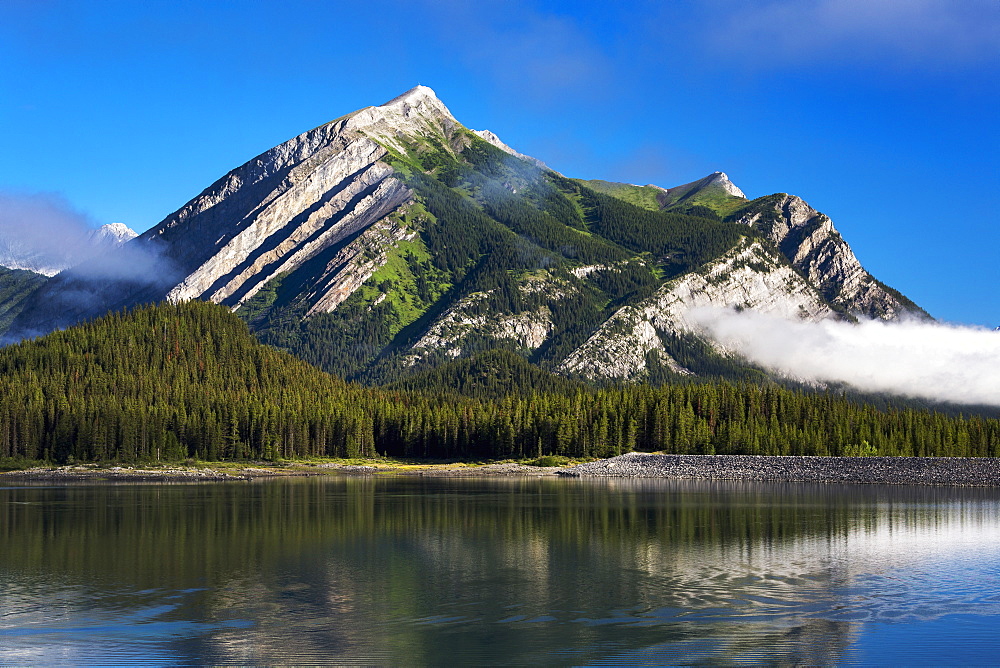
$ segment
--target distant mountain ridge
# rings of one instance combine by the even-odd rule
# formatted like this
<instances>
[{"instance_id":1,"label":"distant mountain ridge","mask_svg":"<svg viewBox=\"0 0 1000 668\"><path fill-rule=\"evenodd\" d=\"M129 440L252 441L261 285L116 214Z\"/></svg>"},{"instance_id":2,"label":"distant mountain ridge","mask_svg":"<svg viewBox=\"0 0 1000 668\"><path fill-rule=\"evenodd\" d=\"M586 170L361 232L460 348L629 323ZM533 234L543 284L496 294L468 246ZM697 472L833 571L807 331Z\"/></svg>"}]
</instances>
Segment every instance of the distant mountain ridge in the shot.
<instances>
[{"instance_id":1,"label":"distant mountain ridge","mask_svg":"<svg viewBox=\"0 0 1000 668\"><path fill-rule=\"evenodd\" d=\"M45 331L143 301L203 299L226 305L246 320L260 339L349 378L379 383L494 348L509 350L550 371L597 382L647 380L655 376L760 374L703 339L686 314L701 305L753 310L812 320L865 317L892 319L908 314L927 315L905 297L875 280L862 266L827 218L796 197L780 194L751 200L722 172L673 188L568 179L510 147L492 132L467 130L428 87L419 86L382 105L364 108L293 138L238 167L125 247L156 269L108 278L87 262L48 280L13 324L10 333Z\"/></svg>"},{"instance_id":2,"label":"distant mountain ridge","mask_svg":"<svg viewBox=\"0 0 1000 668\"><path fill-rule=\"evenodd\" d=\"M111 223L81 234L79 238L72 238L52 240L40 248L39 244L24 240L0 230L0 267L30 271L47 276L52 276L93 256L115 248L139 235L122 223Z\"/></svg>"}]
</instances>

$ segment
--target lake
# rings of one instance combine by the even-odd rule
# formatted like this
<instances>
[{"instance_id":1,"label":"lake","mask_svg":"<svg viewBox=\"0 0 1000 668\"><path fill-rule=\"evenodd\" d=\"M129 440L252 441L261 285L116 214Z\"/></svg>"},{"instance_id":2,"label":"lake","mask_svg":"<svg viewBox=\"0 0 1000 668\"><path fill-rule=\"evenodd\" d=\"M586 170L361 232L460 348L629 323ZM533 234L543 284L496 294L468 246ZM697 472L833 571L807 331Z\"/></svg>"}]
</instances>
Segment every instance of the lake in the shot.
<instances>
[{"instance_id":1,"label":"lake","mask_svg":"<svg viewBox=\"0 0 1000 668\"><path fill-rule=\"evenodd\" d=\"M0 492L0 664L286 664L291 663L589 665L700 664L996 663L1000 646L1000 489L545 478L476 479L331 477L230 483L65 484L7 482Z\"/></svg>"}]
</instances>

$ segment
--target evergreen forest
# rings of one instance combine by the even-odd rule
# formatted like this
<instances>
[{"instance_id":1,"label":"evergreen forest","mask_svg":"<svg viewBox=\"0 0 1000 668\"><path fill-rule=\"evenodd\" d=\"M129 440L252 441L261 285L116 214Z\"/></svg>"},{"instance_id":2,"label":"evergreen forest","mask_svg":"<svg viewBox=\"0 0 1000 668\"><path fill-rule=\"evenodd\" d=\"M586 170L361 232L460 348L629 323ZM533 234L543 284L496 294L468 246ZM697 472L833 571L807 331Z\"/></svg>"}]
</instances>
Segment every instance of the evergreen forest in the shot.
<instances>
[{"instance_id":1,"label":"evergreen forest","mask_svg":"<svg viewBox=\"0 0 1000 668\"><path fill-rule=\"evenodd\" d=\"M292 458L385 456L479 460L545 456L606 457L633 450L710 454L1000 456L1000 421L979 416L957 416L907 407L876 408L839 394L789 389L770 383L696 383L593 388L562 378L544 385L531 379L539 370L516 354L493 351L393 386L369 387L343 381L254 339L245 323L223 307L198 301L178 305L162 304L119 313L0 350L0 462L169 462L187 460L279 460ZM520 385L529 389L506 395L502 387Z\"/></svg>"}]
</instances>

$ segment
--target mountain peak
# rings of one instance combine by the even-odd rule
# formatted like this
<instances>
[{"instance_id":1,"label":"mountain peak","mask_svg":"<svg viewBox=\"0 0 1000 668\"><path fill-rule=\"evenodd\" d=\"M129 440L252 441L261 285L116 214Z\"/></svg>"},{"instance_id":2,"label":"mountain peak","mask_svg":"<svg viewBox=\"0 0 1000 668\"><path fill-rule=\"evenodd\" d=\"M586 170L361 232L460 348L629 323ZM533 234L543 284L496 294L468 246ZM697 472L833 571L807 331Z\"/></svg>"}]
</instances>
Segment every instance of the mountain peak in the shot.
<instances>
[{"instance_id":1,"label":"mountain peak","mask_svg":"<svg viewBox=\"0 0 1000 668\"><path fill-rule=\"evenodd\" d=\"M99 228L91 231L88 235L88 238L92 244L99 245L114 245L123 243L132 239L138 236L136 232L123 223L111 223L103 225Z\"/></svg>"},{"instance_id":2,"label":"mountain peak","mask_svg":"<svg viewBox=\"0 0 1000 668\"><path fill-rule=\"evenodd\" d=\"M745 199L747 198L743 191L732 182L726 173L717 171L705 180L705 185L716 185L724 189L728 194Z\"/></svg>"},{"instance_id":3,"label":"mountain peak","mask_svg":"<svg viewBox=\"0 0 1000 668\"><path fill-rule=\"evenodd\" d=\"M413 103L425 99L431 99L440 102L435 92L429 87L422 85L418 85L387 102L380 106L388 107L402 102Z\"/></svg>"},{"instance_id":4,"label":"mountain peak","mask_svg":"<svg viewBox=\"0 0 1000 668\"><path fill-rule=\"evenodd\" d=\"M719 201L732 202L731 198L735 197L744 200L748 199L741 189L731 182L724 172L717 171L696 181L667 189L661 188L663 195L659 198L662 206L667 207L684 204L689 205L703 205L718 210Z\"/></svg>"},{"instance_id":5,"label":"mountain peak","mask_svg":"<svg viewBox=\"0 0 1000 668\"><path fill-rule=\"evenodd\" d=\"M446 117L457 123L451 113L436 95L432 89L426 86L418 85L385 103L369 109L380 111L384 114L398 114L408 119L414 116Z\"/></svg>"},{"instance_id":6,"label":"mountain peak","mask_svg":"<svg viewBox=\"0 0 1000 668\"><path fill-rule=\"evenodd\" d=\"M347 117L344 130L359 132L378 142L389 145L398 150L405 150L399 141L400 137L426 134L427 130L448 135L452 130L461 126L445 105L439 99L431 88L419 85L381 105L365 108Z\"/></svg>"}]
</instances>

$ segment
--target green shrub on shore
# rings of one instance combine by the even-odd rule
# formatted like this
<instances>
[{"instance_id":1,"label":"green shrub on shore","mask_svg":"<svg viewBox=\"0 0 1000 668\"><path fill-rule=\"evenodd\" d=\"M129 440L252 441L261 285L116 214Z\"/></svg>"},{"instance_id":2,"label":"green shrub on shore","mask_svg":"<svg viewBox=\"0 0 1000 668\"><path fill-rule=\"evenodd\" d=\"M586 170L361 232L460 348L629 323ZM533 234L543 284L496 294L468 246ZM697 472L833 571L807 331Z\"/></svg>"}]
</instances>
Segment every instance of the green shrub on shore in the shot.
<instances>
[{"instance_id":1,"label":"green shrub on shore","mask_svg":"<svg viewBox=\"0 0 1000 668\"><path fill-rule=\"evenodd\" d=\"M0 472L21 471L45 465L45 462L37 460L28 459L21 456L16 456L12 457L6 457L0 458Z\"/></svg>"},{"instance_id":2,"label":"green shrub on shore","mask_svg":"<svg viewBox=\"0 0 1000 668\"><path fill-rule=\"evenodd\" d=\"M525 463L532 466L545 467L563 467L575 463L571 458L563 456L547 455L525 462Z\"/></svg>"}]
</instances>

